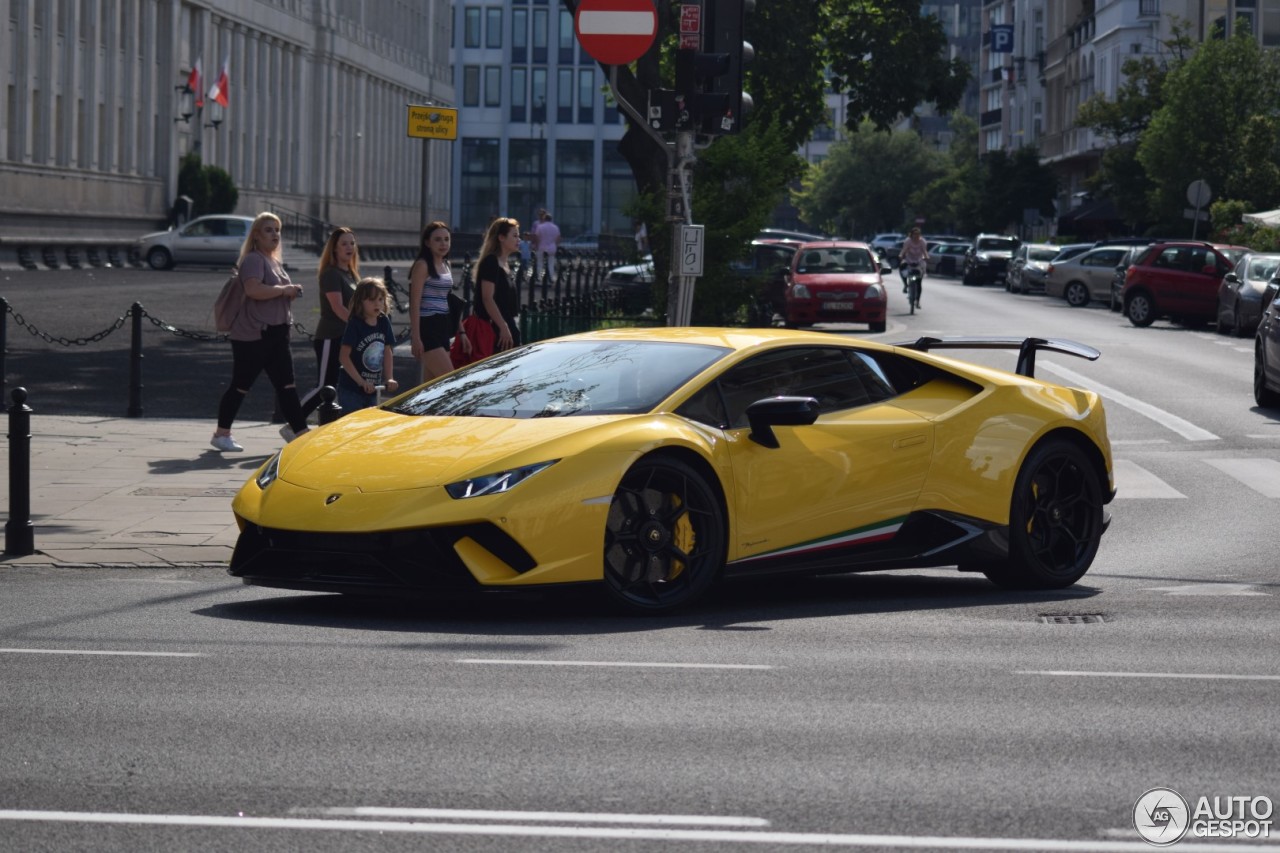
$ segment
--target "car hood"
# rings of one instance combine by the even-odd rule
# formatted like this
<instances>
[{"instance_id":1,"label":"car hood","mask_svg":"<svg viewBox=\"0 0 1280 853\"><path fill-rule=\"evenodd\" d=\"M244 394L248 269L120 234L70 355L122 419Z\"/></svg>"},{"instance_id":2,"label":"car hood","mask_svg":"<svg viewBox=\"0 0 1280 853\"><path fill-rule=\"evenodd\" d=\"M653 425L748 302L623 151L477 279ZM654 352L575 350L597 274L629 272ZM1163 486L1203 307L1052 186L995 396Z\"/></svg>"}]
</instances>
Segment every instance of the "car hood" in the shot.
<instances>
[{"instance_id":1,"label":"car hood","mask_svg":"<svg viewBox=\"0 0 1280 853\"><path fill-rule=\"evenodd\" d=\"M358 411L294 440L284 449L280 464L279 479L301 487L315 489L347 486L366 493L441 486L473 476L556 458L567 451L558 443L565 438L631 416L619 415L524 419L476 417L440 417L403 415L379 409ZM580 453L587 445L574 441L573 450Z\"/></svg>"},{"instance_id":2,"label":"car hood","mask_svg":"<svg viewBox=\"0 0 1280 853\"><path fill-rule=\"evenodd\" d=\"M168 236L175 232L172 229L154 232L143 235L137 239L137 242L144 242Z\"/></svg>"}]
</instances>

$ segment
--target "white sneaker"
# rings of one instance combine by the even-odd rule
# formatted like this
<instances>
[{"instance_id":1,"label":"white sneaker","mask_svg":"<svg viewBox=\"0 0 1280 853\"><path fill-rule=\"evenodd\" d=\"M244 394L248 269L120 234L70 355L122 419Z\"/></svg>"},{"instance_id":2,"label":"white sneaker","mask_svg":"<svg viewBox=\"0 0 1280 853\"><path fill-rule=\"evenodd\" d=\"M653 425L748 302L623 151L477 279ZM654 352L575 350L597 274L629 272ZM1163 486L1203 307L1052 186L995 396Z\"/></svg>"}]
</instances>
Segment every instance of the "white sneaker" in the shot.
<instances>
[{"instance_id":1,"label":"white sneaker","mask_svg":"<svg viewBox=\"0 0 1280 853\"><path fill-rule=\"evenodd\" d=\"M215 433L212 437L210 441L211 446L220 451L225 452L237 452L245 450L231 435L220 435Z\"/></svg>"}]
</instances>

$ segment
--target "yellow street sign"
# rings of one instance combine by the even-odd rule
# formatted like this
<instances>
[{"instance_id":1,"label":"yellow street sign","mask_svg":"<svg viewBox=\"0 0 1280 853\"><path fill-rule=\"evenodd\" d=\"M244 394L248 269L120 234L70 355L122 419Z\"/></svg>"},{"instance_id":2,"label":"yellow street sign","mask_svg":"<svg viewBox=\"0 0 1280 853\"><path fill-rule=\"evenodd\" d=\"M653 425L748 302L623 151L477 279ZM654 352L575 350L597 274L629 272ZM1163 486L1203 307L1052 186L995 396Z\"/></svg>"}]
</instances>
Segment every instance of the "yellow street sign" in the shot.
<instances>
[{"instance_id":1,"label":"yellow street sign","mask_svg":"<svg viewBox=\"0 0 1280 853\"><path fill-rule=\"evenodd\" d=\"M458 128L458 109L444 107L408 105L407 133L408 137L436 139L456 140Z\"/></svg>"}]
</instances>

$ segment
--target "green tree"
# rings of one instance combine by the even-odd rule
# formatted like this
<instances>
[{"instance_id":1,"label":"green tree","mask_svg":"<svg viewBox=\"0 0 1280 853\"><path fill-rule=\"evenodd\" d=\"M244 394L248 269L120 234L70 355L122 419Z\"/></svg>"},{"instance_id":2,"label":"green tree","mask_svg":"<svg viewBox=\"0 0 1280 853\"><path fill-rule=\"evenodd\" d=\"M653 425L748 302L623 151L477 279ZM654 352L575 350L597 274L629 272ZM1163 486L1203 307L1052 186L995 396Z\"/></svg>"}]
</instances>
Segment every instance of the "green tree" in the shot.
<instances>
[{"instance_id":1,"label":"green tree","mask_svg":"<svg viewBox=\"0 0 1280 853\"><path fill-rule=\"evenodd\" d=\"M229 173L220 167L204 165L198 151L191 151L183 157L179 164L178 193L192 198L193 214L197 216L209 214L234 212L238 201L238 191Z\"/></svg>"},{"instance_id":2,"label":"green tree","mask_svg":"<svg viewBox=\"0 0 1280 853\"><path fill-rule=\"evenodd\" d=\"M803 219L827 231L849 236L901 228L907 225L915 213L908 211L907 198L922 191L945 170L943 158L923 143L915 132L896 131L884 133L861 132L833 146L822 164L808 168L801 190L792 195Z\"/></svg>"},{"instance_id":3,"label":"green tree","mask_svg":"<svg viewBox=\"0 0 1280 853\"><path fill-rule=\"evenodd\" d=\"M235 211L238 201L238 191L229 173L220 167L214 166L206 166L204 170L207 177L209 189L207 213L231 213Z\"/></svg>"},{"instance_id":4,"label":"green tree","mask_svg":"<svg viewBox=\"0 0 1280 853\"><path fill-rule=\"evenodd\" d=\"M1274 201L1280 167L1280 137L1274 109L1280 101L1280 57L1273 51L1263 51L1252 34L1242 28L1229 40L1209 40L1179 66L1171 70L1164 84L1164 103L1154 114L1139 144L1137 156L1153 185L1149 193L1150 210L1163 226L1171 229L1183 225L1182 211L1186 206L1185 189L1194 180L1203 179L1222 197L1240 199L1260 206Z\"/></svg>"}]
</instances>

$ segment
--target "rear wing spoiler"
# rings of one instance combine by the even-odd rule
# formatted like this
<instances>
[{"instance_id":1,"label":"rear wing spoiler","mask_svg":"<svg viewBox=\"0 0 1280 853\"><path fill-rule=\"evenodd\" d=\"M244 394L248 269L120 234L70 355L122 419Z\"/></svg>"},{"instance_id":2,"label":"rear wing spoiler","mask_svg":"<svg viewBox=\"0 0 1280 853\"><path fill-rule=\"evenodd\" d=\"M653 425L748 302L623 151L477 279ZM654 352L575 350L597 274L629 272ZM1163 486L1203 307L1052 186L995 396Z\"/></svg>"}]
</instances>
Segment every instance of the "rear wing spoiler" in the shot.
<instances>
[{"instance_id":1,"label":"rear wing spoiler","mask_svg":"<svg viewBox=\"0 0 1280 853\"><path fill-rule=\"evenodd\" d=\"M934 337L924 336L913 341L901 342L894 345L902 348L926 352L938 349L1015 349L1019 351L1015 373L1034 378L1036 352L1043 350L1065 354L1096 361L1102 353L1095 348L1066 339L1027 337Z\"/></svg>"}]
</instances>

